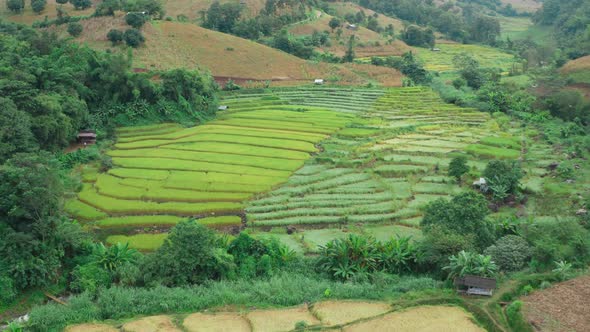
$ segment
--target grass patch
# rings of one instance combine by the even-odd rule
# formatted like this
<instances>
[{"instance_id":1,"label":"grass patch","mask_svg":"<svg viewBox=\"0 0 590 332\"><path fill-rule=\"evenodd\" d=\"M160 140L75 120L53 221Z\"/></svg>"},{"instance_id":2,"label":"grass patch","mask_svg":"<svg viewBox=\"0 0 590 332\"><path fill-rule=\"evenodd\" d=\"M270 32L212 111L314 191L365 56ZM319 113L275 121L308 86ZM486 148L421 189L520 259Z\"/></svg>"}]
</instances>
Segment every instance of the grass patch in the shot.
<instances>
[{"instance_id":1,"label":"grass patch","mask_svg":"<svg viewBox=\"0 0 590 332\"><path fill-rule=\"evenodd\" d=\"M168 234L137 234L128 236L124 235L112 235L107 237L106 242L110 244L123 243L128 243L130 248L146 251L151 251L155 250L161 246L164 242Z\"/></svg>"}]
</instances>

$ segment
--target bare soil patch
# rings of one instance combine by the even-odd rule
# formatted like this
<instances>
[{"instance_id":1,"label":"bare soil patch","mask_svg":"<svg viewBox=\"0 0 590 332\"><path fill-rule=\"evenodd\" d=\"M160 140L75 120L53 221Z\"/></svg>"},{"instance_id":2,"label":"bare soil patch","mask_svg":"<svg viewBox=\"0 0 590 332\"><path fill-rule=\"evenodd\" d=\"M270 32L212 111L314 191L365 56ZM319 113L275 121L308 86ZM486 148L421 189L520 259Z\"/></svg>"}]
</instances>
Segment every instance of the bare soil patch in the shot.
<instances>
[{"instance_id":1,"label":"bare soil patch","mask_svg":"<svg viewBox=\"0 0 590 332\"><path fill-rule=\"evenodd\" d=\"M523 299L524 304L523 309L523 313L526 319L539 331L590 331L590 276L584 276L554 285L554 286L544 290L535 292Z\"/></svg>"}]
</instances>

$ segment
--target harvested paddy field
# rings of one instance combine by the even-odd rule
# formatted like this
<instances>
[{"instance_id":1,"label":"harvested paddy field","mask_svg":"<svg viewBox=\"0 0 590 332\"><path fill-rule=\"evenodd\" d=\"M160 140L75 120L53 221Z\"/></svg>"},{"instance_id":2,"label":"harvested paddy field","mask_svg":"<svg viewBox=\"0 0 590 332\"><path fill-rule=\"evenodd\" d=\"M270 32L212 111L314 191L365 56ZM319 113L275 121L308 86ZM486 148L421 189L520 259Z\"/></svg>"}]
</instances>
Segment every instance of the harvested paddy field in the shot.
<instances>
[{"instance_id":1,"label":"harvested paddy field","mask_svg":"<svg viewBox=\"0 0 590 332\"><path fill-rule=\"evenodd\" d=\"M320 330L325 327L331 329L336 328L343 331L397 331L404 332L427 331L453 331L472 332L486 331L476 324L472 315L458 307L448 306L424 306L408 308L400 311L394 311L389 303L381 302L331 301L317 303L309 307L305 305L297 307L268 310L255 310L247 312L219 312L198 313L187 315L154 316L123 323L97 324L85 324L69 327L66 331L159 331L163 332L183 330L193 332L209 331L256 332L280 332L293 331L305 321L306 326L316 328Z\"/></svg>"},{"instance_id":2,"label":"harvested paddy field","mask_svg":"<svg viewBox=\"0 0 590 332\"><path fill-rule=\"evenodd\" d=\"M539 331L574 331L581 332L590 330L590 276L583 276L562 283L556 284L547 289L536 291L522 299L524 303L523 310L523 314L526 320Z\"/></svg>"}]
</instances>

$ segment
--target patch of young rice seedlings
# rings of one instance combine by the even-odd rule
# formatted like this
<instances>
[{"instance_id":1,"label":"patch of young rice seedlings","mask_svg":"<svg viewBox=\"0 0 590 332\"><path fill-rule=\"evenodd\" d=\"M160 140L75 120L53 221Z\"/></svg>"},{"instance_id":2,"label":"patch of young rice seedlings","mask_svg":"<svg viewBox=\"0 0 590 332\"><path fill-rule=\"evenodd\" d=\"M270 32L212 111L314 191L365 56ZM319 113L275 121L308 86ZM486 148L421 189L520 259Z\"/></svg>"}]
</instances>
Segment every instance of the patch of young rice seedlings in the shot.
<instances>
[{"instance_id":1,"label":"patch of young rice seedlings","mask_svg":"<svg viewBox=\"0 0 590 332\"><path fill-rule=\"evenodd\" d=\"M440 175L435 175L431 176L426 176L421 178L422 183L423 182L440 183L453 183L454 180L449 177Z\"/></svg>"},{"instance_id":2,"label":"patch of young rice seedlings","mask_svg":"<svg viewBox=\"0 0 590 332\"><path fill-rule=\"evenodd\" d=\"M285 180L285 178L275 177L260 175L236 174L212 172L200 172L178 171L172 171L164 186L173 188L188 189L204 182L218 183L237 184L251 185L263 187L272 186ZM185 181L185 185L181 184Z\"/></svg>"},{"instance_id":3,"label":"patch of young rice seedlings","mask_svg":"<svg viewBox=\"0 0 590 332\"><path fill-rule=\"evenodd\" d=\"M117 135L136 135L144 133L149 133L160 130L167 130L180 129L183 127L174 123L161 123L163 124L147 125L143 126L123 127L117 128L116 131Z\"/></svg>"},{"instance_id":4,"label":"patch of young rice seedlings","mask_svg":"<svg viewBox=\"0 0 590 332\"><path fill-rule=\"evenodd\" d=\"M244 145L237 143L204 142L200 143L182 143L166 145L166 149L172 149L182 151L198 151L219 153L228 154L233 154L241 156L252 156L278 158L284 159L305 160L309 158L309 153L300 151L281 149L283 148L272 148L249 145Z\"/></svg>"},{"instance_id":5,"label":"patch of young rice seedlings","mask_svg":"<svg viewBox=\"0 0 590 332\"><path fill-rule=\"evenodd\" d=\"M283 159L263 157L232 155L208 152L199 152L185 151L179 152L178 150L162 148L156 149L144 149L122 150L114 150L108 153L112 157L140 157L163 158L194 161L199 161L224 164L250 166L277 170L292 171L298 169L303 165L304 161L302 160Z\"/></svg>"},{"instance_id":6,"label":"patch of young rice seedlings","mask_svg":"<svg viewBox=\"0 0 590 332\"><path fill-rule=\"evenodd\" d=\"M119 243L128 243L130 248L131 248L143 251L152 251L162 246L168 234L137 234L129 236L123 235L112 235L107 237L106 242L112 245Z\"/></svg>"},{"instance_id":7,"label":"patch of young rice seedlings","mask_svg":"<svg viewBox=\"0 0 590 332\"><path fill-rule=\"evenodd\" d=\"M280 219L272 220L264 220L252 222L252 226L274 226L297 225L314 224L335 223L339 222L343 220L343 218L339 216L306 216L304 217L296 217Z\"/></svg>"},{"instance_id":8,"label":"patch of young rice seedlings","mask_svg":"<svg viewBox=\"0 0 590 332\"><path fill-rule=\"evenodd\" d=\"M415 208L420 209L424 207L429 203L438 199L443 199L448 200L451 198L450 196L445 194L441 195L431 194L416 194L415 196L414 194L414 199L409 202L408 205L409 208Z\"/></svg>"},{"instance_id":9,"label":"patch of young rice seedlings","mask_svg":"<svg viewBox=\"0 0 590 332\"><path fill-rule=\"evenodd\" d=\"M521 148L521 144L520 139L519 139L515 137L495 137L491 136L489 137L485 137L480 140L480 143L485 145L489 145L502 148L506 148L513 149L517 150Z\"/></svg>"},{"instance_id":10,"label":"patch of young rice seedlings","mask_svg":"<svg viewBox=\"0 0 590 332\"><path fill-rule=\"evenodd\" d=\"M289 171L273 170L250 166L236 165L231 165L215 163L193 161L162 158L134 158L113 157L113 164L120 167L127 168L152 169L179 171L213 172L242 175L262 175L270 177L287 178L292 174Z\"/></svg>"},{"instance_id":11,"label":"patch of young rice seedlings","mask_svg":"<svg viewBox=\"0 0 590 332\"><path fill-rule=\"evenodd\" d=\"M295 172L293 176L307 176L317 174L327 169L326 166L322 165L305 165L305 166Z\"/></svg>"},{"instance_id":12,"label":"patch of young rice seedlings","mask_svg":"<svg viewBox=\"0 0 590 332\"><path fill-rule=\"evenodd\" d=\"M520 151L511 149L502 148L479 144L474 144L466 147L464 150L471 154L477 156L489 158L506 159L516 159L520 157Z\"/></svg>"},{"instance_id":13,"label":"patch of young rice seedlings","mask_svg":"<svg viewBox=\"0 0 590 332\"><path fill-rule=\"evenodd\" d=\"M232 118L230 119L217 120L217 124L234 126L244 128L245 131L248 128L255 128L278 129L287 130L293 132L313 133L320 134L330 134L340 127L326 127L300 124L294 124L290 122L285 122L278 119L274 121L270 120L254 119L246 119Z\"/></svg>"},{"instance_id":14,"label":"patch of young rice seedlings","mask_svg":"<svg viewBox=\"0 0 590 332\"><path fill-rule=\"evenodd\" d=\"M403 146L390 146L386 146L396 151L410 153L426 153L440 155L444 155L456 150L452 148L436 147L431 147L411 145Z\"/></svg>"},{"instance_id":15,"label":"patch of young rice seedlings","mask_svg":"<svg viewBox=\"0 0 590 332\"><path fill-rule=\"evenodd\" d=\"M413 191L417 193L436 194L455 194L460 192L461 188L455 185L451 184L430 183L428 182L421 182L413 185Z\"/></svg>"},{"instance_id":16,"label":"patch of young rice seedlings","mask_svg":"<svg viewBox=\"0 0 590 332\"><path fill-rule=\"evenodd\" d=\"M398 236L403 237L411 237L415 241L421 239L423 236L422 231L414 227L410 227L397 225L387 225L385 226L370 226L365 228L364 231L378 240L383 242L388 241Z\"/></svg>"},{"instance_id":17,"label":"patch of young rice seedlings","mask_svg":"<svg viewBox=\"0 0 590 332\"><path fill-rule=\"evenodd\" d=\"M197 222L203 225L214 227L221 227L238 226L242 226L242 221L241 217L237 216L220 216L218 217L209 217L198 219L197 218Z\"/></svg>"},{"instance_id":18,"label":"patch of young rice seedlings","mask_svg":"<svg viewBox=\"0 0 590 332\"><path fill-rule=\"evenodd\" d=\"M414 207L407 207L398 211L393 214L393 217L399 219L407 219L420 216L422 215L422 212L418 209Z\"/></svg>"},{"instance_id":19,"label":"patch of young rice seedlings","mask_svg":"<svg viewBox=\"0 0 590 332\"><path fill-rule=\"evenodd\" d=\"M391 176L395 177L396 175L413 174L423 173L427 172L430 168L425 166L413 165L383 165L377 166L374 170L381 175L386 176L386 177Z\"/></svg>"},{"instance_id":20,"label":"patch of young rice seedlings","mask_svg":"<svg viewBox=\"0 0 590 332\"><path fill-rule=\"evenodd\" d=\"M339 168L334 168L332 169L328 169L314 175L305 176L301 176L297 174L294 175L289 179L288 184L290 186L294 186L310 184L319 182L349 174L355 173L355 169Z\"/></svg>"},{"instance_id":21,"label":"patch of young rice seedlings","mask_svg":"<svg viewBox=\"0 0 590 332\"><path fill-rule=\"evenodd\" d=\"M67 201L64 206L65 212L71 216L79 219L87 221L94 220L106 217L107 214L99 210L94 207L80 201L76 199L72 199Z\"/></svg>"},{"instance_id":22,"label":"patch of young rice seedlings","mask_svg":"<svg viewBox=\"0 0 590 332\"><path fill-rule=\"evenodd\" d=\"M163 203L149 202L137 200L123 200L101 195L96 192L91 188L86 187L78 195L80 200L87 204L113 215L133 215L156 214L169 214L182 216L201 215L199 214L218 212L238 212L243 208L241 204L233 202L186 203L180 202L171 202Z\"/></svg>"},{"instance_id":23,"label":"patch of young rice seedlings","mask_svg":"<svg viewBox=\"0 0 590 332\"><path fill-rule=\"evenodd\" d=\"M401 154L393 154L389 155L383 157L383 160L390 162L399 163L404 163L420 165L431 165L433 166L438 164L441 166L448 165L452 159L448 158L429 156L415 155Z\"/></svg>"},{"instance_id":24,"label":"patch of young rice seedlings","mask_svg":"<svg viewBox=\"0 0 590 332\"><path fill-rule=\"evenodd\" d=\"M336 187L342 185L350 184L367 180L369 179L369 174L355 174L353 173L330 179L296 187L283 187L278 190L277 189L277 193L285 193L294 195L301 194L309 193L325 189Z\"/></svg>"},{"instance_id":25,"label":"patch of young rice seedlings","mask_svg":"<svg viewBox=\"0 0 590 332\"><path fill-rule=\"evenodd\" d=\"M85 182L95 182L98 174L98 168L94 167L86 166L82 168L81 177L82 175L82 181Z\"/></svg>"},{"instance_id":26,"label":"patch of young rice seedlings","mask_svg":"<svg viewBox=\"0 0 590 332\"><path fill-rule=\"evenodd\" d=\"M133 169L121 168L113 168L108 171L108 174L121 178L137 179L160 180L164 180L168 178L170 174L170 171L166 170L139 169L135 168Z\"/></svg>"},{"instance_id":27,"label":"patch of young rice seedlings","mask_svg":"<svg viewBox=\"0 0 590 332\"><path fill-rule=\"evenodd\" d=\"M313 143L301 141L271 138L264 138L224 134L208 134L204 134L186 137L175 140L147 140L128 143L118 143L114 146L118 149L128 149L151 148L170 145L170 144L189 143L202 143L206 142L229 143L234 143L239 142L240 145L248 145L260 147L275 148L306 152L312 153L317 151Z\"/></svg>"},{"instance_id":28,"label":"patch of young rice seedlings","mask_svg":"<svg viewBox=\"0 0 590 332\"><path fill-rule=\"evenodd\" d=\"M419 216L419 217L408 218L402 219L398 221L399 224L404 225L411 227L420 227L420 224L423 218L424 217Z\"/></svg>"},{"instance_id":29,"label":"patch of young rice seedlings","mask_svg":"<svg viewBox=\"0 0 590 332\"><path fill-rule=\"evenodd\" d=\"M171 226L175 225L179 222L188 218L182 218L182 217L167 215L147 215L143 216L136 216L114 217L106 218L98 221L95 225L102 227L118 227L141 226Z\"/></svg>"}]
</instances>

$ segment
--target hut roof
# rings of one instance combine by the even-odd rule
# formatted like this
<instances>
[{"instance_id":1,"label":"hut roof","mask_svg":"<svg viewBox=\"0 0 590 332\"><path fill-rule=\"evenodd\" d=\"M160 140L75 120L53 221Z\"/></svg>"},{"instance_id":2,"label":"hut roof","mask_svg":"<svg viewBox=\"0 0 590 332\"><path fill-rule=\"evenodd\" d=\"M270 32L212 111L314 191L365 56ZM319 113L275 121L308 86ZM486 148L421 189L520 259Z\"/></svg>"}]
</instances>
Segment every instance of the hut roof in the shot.
<instances>
[{"instance_id":1,"label":"hut roof","mask_svg":"<svg viewBox=\"0 0 590 332\"><path fill-rule=\"evenodd\" d=\"M473 287L485 289L496 289L496 280L493 278L488 278L470 275L465 275L464 277L455 279L455 285L458 286L463 285L469 287Z\"/></svg>"}]
</instances>

